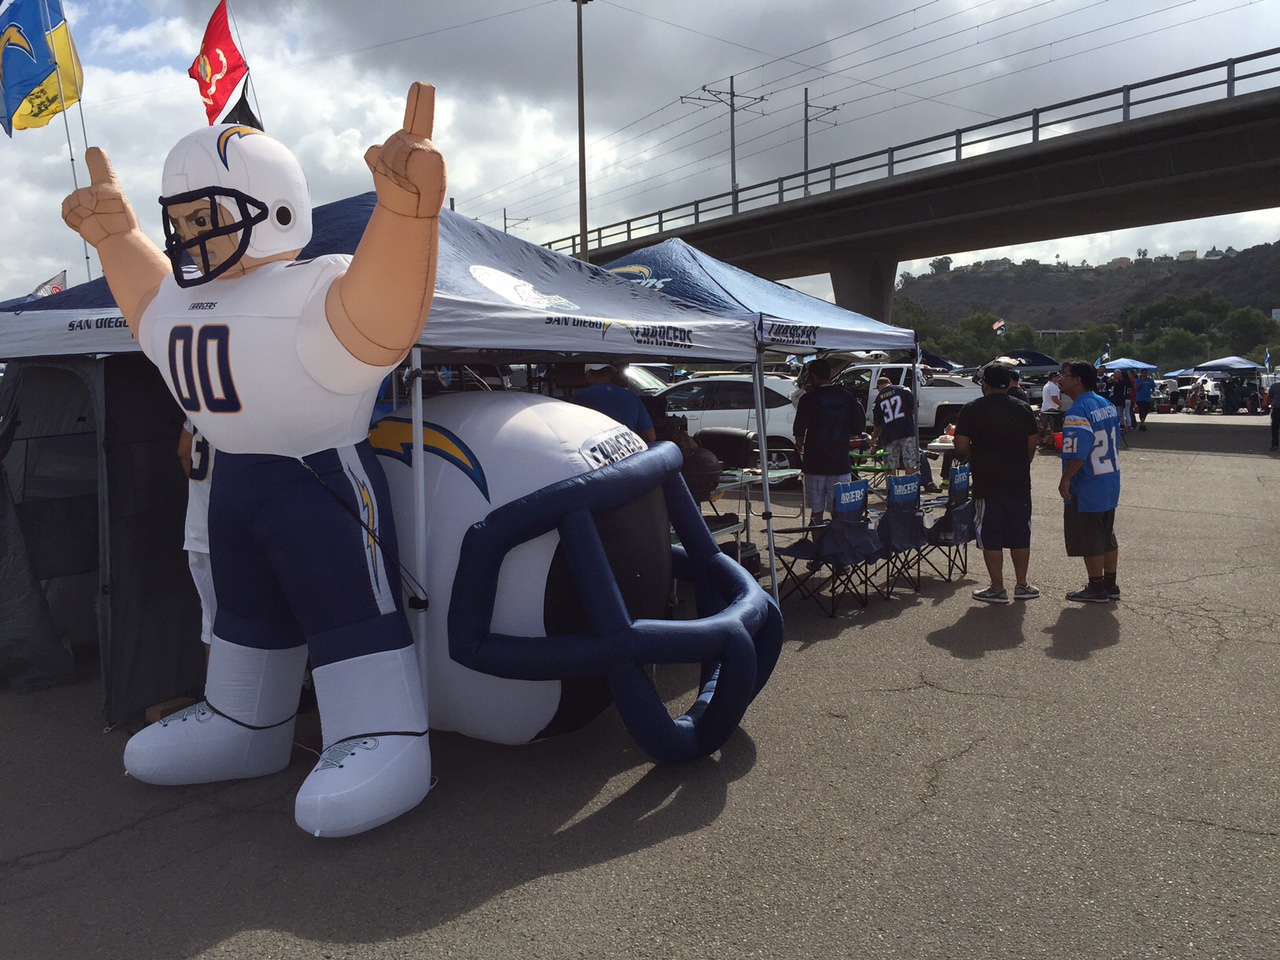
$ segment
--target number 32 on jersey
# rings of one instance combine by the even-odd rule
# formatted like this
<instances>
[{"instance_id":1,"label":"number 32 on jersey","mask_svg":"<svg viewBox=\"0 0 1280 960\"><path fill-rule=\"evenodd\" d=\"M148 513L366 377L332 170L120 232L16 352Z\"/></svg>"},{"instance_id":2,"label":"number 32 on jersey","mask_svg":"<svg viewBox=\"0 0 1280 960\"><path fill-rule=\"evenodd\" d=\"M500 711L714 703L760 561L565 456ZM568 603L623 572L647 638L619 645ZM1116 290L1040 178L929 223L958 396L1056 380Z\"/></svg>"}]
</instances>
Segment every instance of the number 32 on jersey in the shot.
<instances>
[{"instance_id":1,"label":"number 32 on jersey","mask_svg":"<svg viewBox=\"0 0 1280 960\"><path fill-rule=\"evenodd\" d=\"M230 362L230 328L224 324L208 324L195 329L192 325L176 325L170 332L168 344L168 358L171 383L183 409L189 413L198 413L204 410L213 413L237 413L243 408L235 387Z\"/></svg>"}]
</instances>

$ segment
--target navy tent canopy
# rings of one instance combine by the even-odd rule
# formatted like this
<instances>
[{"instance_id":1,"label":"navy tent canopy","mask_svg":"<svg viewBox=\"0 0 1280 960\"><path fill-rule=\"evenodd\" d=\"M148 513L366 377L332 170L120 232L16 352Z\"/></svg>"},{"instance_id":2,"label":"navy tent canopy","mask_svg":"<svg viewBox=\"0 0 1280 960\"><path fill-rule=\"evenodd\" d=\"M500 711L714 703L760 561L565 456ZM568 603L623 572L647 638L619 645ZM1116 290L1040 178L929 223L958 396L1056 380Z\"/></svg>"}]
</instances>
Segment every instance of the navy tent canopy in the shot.
<instances>
[{"instance_id":1,"label":"navy tent canopy","mask_svg":"<svg viewBox=\"0 0 1280 960\"><path fill-rule=\"evenodd\" d=\"M1129 358L1121 358L1108 361L1100 365L1106 367L1109 371L1122 370L1139 370L1156 371L1158 366Z\"/></svg>"},{"instance_id":2,"label":"navy tent canopy","mask_svg":"<svg viewBox=\"0 0 1280 960\"><path fill-rule=\"evenodd\" d=\"M745 311L759 316L759 342L766 348L797 354L819 349L838 350L915 350L915 331L888 325L752 274L707 255L677 238L647 247L609 263L607 269L638 284L656 289L671 297L723 316L739 316Z\"/></svg>"},{"instance_id":3,"label":"navy tent canopy","mask_svg":"<svg viewBox=\"0 0 1280 960\"><path fill-rule=\"evenodd\" d=\"M1215 372L1246 373L1266 370L1265 366L1237 356L1228 356L1200 364L1192 368L1197 372Z\"/></svg>"}]
</instances>

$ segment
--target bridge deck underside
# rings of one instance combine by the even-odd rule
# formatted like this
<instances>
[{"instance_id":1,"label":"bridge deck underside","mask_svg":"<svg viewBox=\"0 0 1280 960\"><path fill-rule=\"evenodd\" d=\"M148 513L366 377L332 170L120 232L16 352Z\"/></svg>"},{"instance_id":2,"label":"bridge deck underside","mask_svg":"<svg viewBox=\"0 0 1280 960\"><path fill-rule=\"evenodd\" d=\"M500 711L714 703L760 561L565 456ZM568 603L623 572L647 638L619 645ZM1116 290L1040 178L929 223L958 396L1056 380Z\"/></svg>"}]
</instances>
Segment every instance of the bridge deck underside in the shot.
<instances>
[{"instance_id":1,"label":"bridge deck underside","mask_svg":"<svg viewBox=\"0 0 1280 960\"><path fill-rule=\"evenodd\" d=\"M775 280L828 272L832 263L865 254L885 263L1280 206L1280 90L1269 90L1047 140L780 205L592 251L593 262L606 262L670 236L678 236L709 254Z\"/></svg>"}]
</instances>

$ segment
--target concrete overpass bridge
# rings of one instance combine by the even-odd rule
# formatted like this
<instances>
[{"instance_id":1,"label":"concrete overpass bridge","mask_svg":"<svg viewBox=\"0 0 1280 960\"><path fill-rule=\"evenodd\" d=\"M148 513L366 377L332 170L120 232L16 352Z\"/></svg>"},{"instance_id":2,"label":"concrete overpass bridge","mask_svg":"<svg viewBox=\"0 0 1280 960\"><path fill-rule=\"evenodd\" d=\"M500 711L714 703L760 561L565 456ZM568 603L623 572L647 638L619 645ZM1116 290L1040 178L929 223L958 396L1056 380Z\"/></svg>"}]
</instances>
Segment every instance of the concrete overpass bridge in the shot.
<instances>
[{"instance_id":1,"label":"concrete overpass bridge","mask_svg":"<svg viewBox=\"0 0 1280 960\"><path fill-rule=\"evenodd\" d=\"M598 264L676 236L720 259L775 281L829 272L837 304L888 322L899 262L975 250L1280 206L1280 86L1280 47L988 122L590 230L588 254ZM547 244L554 249L577 253L578 236Z\"/></svg>"}]
</instances>

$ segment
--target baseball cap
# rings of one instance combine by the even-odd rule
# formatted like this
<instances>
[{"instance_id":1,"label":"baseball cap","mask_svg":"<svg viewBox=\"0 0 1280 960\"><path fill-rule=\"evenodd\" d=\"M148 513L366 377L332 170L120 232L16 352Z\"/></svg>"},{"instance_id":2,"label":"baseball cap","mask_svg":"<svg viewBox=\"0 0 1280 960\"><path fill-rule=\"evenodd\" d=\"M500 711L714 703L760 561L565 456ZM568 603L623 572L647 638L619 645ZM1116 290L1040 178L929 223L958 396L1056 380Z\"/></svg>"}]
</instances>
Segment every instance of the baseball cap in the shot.
<instances>
[{"instance_id":1,"label":"baseball cap","mask_svg":"<svg viewBox=\"0 0 1280 960\"><path fill-rule=\"evenodd\" d=\"M1004 389L1009 387L1012 381L1009 368L996 364L986 367L982 376L982 381L986 384L999 389Z\"/></svg>"},{"instance_id":2,"label":"baseball cap","mask_svg":"<svg viewBox=\"0 0 1280 960\"><path fill-rule=\"evenodd\" d=\"M584 370L588 372L606 369L613 369L613 364L606 362L596 362L594 363L588 363L584 365Z\"/></svg>"}]
</instances>

